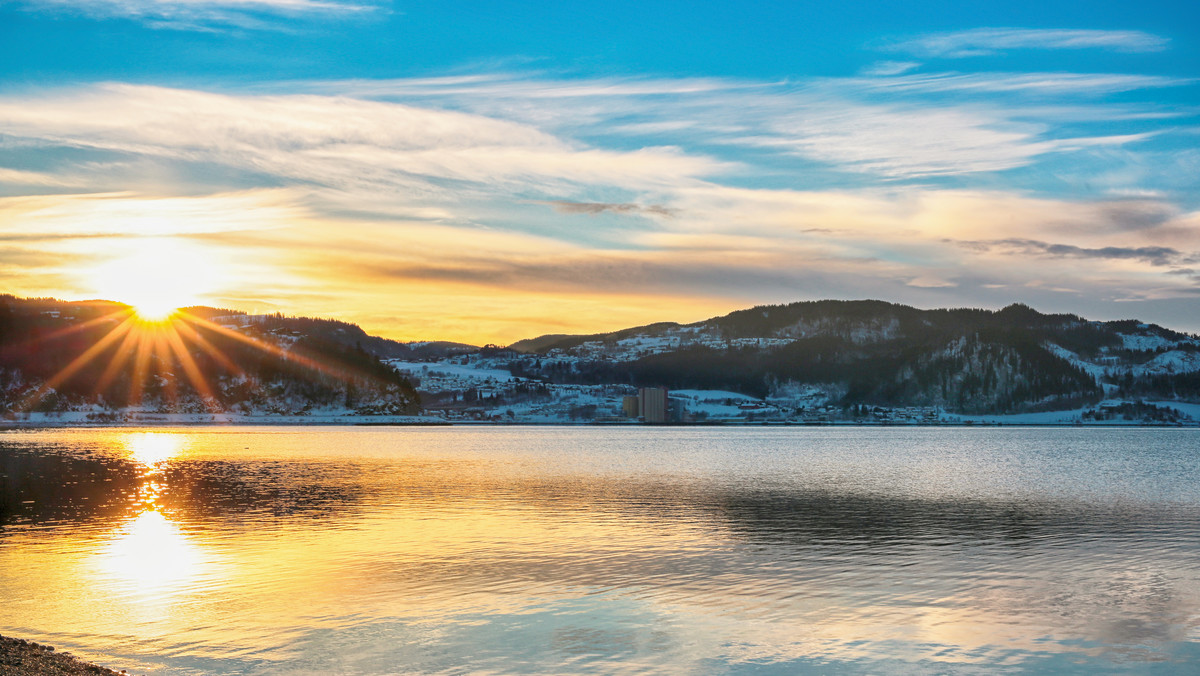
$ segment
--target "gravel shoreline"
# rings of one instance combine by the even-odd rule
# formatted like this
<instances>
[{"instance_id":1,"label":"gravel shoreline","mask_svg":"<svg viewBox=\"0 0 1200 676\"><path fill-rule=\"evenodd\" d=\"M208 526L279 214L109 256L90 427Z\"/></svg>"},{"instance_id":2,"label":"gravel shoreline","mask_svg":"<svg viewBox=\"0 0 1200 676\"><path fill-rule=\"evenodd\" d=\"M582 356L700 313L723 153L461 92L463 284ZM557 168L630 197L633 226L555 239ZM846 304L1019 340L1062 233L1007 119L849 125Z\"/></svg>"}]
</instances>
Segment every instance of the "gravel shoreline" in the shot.
<instances>
[{"instance_id":1,"label":"gravel shoreline","mask_svg":"<svg viewBox=\"0 0 1200 676\"><path fill-rule=\"evenodd\" d=\"M123 671L119 672L79 660L68 653L56 652L54 647L14 638L0 636L0 674L18 676L73 676L77 675L96 676L129 676Z\"/></svg>"}]
</instances>

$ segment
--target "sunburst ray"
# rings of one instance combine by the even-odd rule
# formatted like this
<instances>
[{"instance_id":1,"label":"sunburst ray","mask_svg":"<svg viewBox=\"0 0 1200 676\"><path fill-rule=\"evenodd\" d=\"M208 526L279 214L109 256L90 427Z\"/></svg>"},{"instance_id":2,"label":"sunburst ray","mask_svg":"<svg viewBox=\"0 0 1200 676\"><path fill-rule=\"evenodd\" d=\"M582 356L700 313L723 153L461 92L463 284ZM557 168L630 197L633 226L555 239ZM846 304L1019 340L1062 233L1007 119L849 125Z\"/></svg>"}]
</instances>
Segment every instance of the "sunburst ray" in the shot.
<instances>
[{"instance_id":1,"label":"sunburst ray","mask_svg":"<svg viewBox=\"0 0 1200 676\"><path fill-rule=\"evenodd\" d=\"M128 406L139 406L143 400L146 379L153 350L153 340L148 331L144 329L139 332L137 347L134 356L134 372L133 370Z\"/></svg>"},{"instance_id":2,"label":"sunburst ray","mask_svg":"<svg viewBox=\"0 0 1200 676\"><path fill-rule=\"evenodd\" d=\"M149 380L156 377L161 384L161 401L165 405L178 410L181 378L185 378L197 396L211 413L221 412L213 374L206 374L193 351L199 350L228 374L246 376L246 371L218 346L217 338L235 341L282 361L289 362L344 384L383 383L379 376L336 360L319 360L296 349L289 349L266 340L239 332L184 310L178 310L169 318L158 321L145 320L129 308L87 321L55 332L52 336L61 337L122 317L122 321L24 399L17 410L28 410L89 364L102 357L111 349L103 370L93 386L95 395L104 395L123 372L129 373L128 407L140 406L144 401ZM256 380L253 386L262 387Z\"/></svg>"},{"instance_id":3,"label":"sunburst ray","mask_svg":"<svg viewBox=\"0 0 1200 676\"><path fill-rule=\"evenodd\" d=\"M350 376L345 372L293 351L284 350L279 347L193 315L187 315L185 319L211 331L257 348L267 353L312 369L340 380L345 380Z\"/></svg>"},{"instance_id":4,"label":"sunburst ray","mask_svg":"<svg viewBox=\"0 0 1200 676\"><path fill-rule=\"evenodd\" d=\"M132 318L127 319L82 353L57 373L45 382L18 406L18 410L28 410L47 395L49 391L56 388L88 364L113 343L133 328L134 322Z\"/></svg>"},{"instance_id":5,"label":"sunburst ray","mask_svg":"<svg viewBox=\"0 0 1200 676\"><path fill-rule=\"evenodd\" d=\"M204 404L213 413L220 412L216 404L212 391L192 356L184 344L177 330L175 324L171 323L164 326L164 332L168 345Z\"/></svg>"},{"instance_id":6,"label":"sunburst ray","mask_svg":"<svg viewBox=\"0 0 1200 676\"><path fill-rule=\"evenodd\" d=\"M127 307L116 311L62 328L44 335L40 335L35 339L39 342L44 342L61 338L86 330L100 324L117 321L122 317L129 318L133 311Z\"/></svg>"},{"instance_id":7,"label":"sunburst ray","mask_svg":"<svg viewBox=\"0 0 1200 676\"><path fill-rule=\"evenodd\" d=\"M94 389L97 395L106 391L118 374L123 366L128 363L135 350L135 344L139 339L139 331L127 331L121 343L117 348L112 358L98 380Z\"/></svg>"}]
</instances>

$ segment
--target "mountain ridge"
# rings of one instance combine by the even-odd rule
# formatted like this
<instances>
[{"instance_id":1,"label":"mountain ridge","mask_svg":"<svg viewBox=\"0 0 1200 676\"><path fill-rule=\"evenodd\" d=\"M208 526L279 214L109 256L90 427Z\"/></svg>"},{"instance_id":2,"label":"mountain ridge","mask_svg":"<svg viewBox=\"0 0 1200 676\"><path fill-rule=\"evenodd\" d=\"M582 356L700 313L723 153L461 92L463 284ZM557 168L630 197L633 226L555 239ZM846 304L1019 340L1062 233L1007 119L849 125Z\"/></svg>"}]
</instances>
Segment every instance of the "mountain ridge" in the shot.
<instances>
[{"instance_id":1,"label":"mountain ridge","mask_svg":"<svg viewBox=\"0 0 1200 676\"><path fill-rule=\"evenodd\" d=\"M647 386L687 392L719 392L728 401L745 398L777 412L779 419L807 419L815 410L842 416L877 408L996 415L1094 408L1109 400L1137 409L1142 398L1200 404L1200 337L1136 320L1092 321L1075 314L1044 314L1019 302L998 310L962 308L924 310L890 302L826 300L755 306L692 323L660 322L603 333L577 335L547 334L501 347L430 341L404 343L368 334L358 325L331 319L259 315L208 307L186 308L176 336L162 329L154 349L136 359L120 352L134 334L113 338L131 309L108 301L64 301L0 296L0 411L143 408L164 411L247 411L300 415L322 410L364 415L425 413L452 417L468 414L476 419L580 421L623 416L621 399ZM694 419L703 407L678 400L679 420ZM97 364L74 364L91 351Z\"/></svg>"},{"instance_id":2,"label":"mountain ridge","mask_svg":"<svg viewBox=\"0 0 1200 676\"><path fill-rule=\"evenodd\" d=\"M1012 303L998 310L965 307L957 308L938 308L926 310L887 301L866 299L862 300L831 300L801 301L785 304L766 304L738 310L694 322L684 324L666 321L609 331L589 334L547 334L514 342L507 348L526 353L544 352L551 349L564 349L587 341L619 339L643 331L665 328L694 327L712 323L737 324L737 319L754 313L776 309L788 309L807 306L815 308L840 306L862 308L868 307L885 310L897 309L914 313L926 313L976 315L991 314L1004 320L1038 318L1095 323L1078 315L1064 313L1044 314L1023 303ZM1112 325L1130 325L1145 326L1152 330L1183 338L1196 336L1153 324L1145 324L1136 319L1100 321Z\"/></svg>"},{"instance_id":3,"label":"mountain ridge","mask_svg":"<svg viewBox=\"0 0 1200 676\"><path fill-rule=\"evenodd\" d=\"M619 383L634 387L730 391L763 399L780 398L784 392L818 388L841 406L931 407L969 414L1005 414L1068 409L1098 404L1109 396L1148 396L1185 401L1200 401L1200 339L1196 336L1136 320L1092 321L1071 313L1045 314L1018 302L997 310L958 308L924 310L878 300L847 301L823 300L752 307L688 324L663 322L598 334L544 336L514 343L509 368L516 375L546 382L584 384Z\"/></svg>"}]
</instances>

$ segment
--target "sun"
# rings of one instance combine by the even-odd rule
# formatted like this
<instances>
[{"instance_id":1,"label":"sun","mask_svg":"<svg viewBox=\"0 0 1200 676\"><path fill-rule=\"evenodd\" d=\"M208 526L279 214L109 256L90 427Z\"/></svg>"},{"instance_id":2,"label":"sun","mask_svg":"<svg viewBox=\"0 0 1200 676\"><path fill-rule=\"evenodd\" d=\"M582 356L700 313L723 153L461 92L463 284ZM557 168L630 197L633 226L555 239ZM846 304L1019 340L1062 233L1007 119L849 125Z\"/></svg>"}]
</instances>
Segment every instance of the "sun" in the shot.
<instances>
[{"instance_id":1,"label":"sun","mask_svg":"<svg viewBox=\"0 0 1200 676\"><path fill-rule=\"evenodd\" d=\"M195 292L178 280L193 281L197 278L185 273L189 260L193 266L197 258L181 259L180 269L158 270L163 262L175 260L167 248L157 248L150 259L132 255L108 262L104 268L96 268L97 280L111 290L127 290L115 296L135 301L135 312L120 308L58 330L49 337L66 336L108 324L108 331L12 407L17 411L28 411L87 366L99 363L104 365L94 384L96 394L104 393L122 373L128 374L128 406L141 406L148 382L157 382L167 403L176 402L179 382L186 380L211 413L223 412L209 378L220 371L245 379L245 372L213 342L213 338L232 340L329 377L353 384L372 377L303 354L216 323L187 308L178 308L179 300ZM156 435L133 438L128 445L135 456L150 466L179 451L173 439ZM201 355L209 370L204 369L196 355ZM165 314L167 319L152 319ZM146 256L146 248L137 255Z\"/></svg>"},{"instance_id":2,"label":"sun","mask_svg":"<svg viewBox=\"0 0 1200 676\"><path fill-rule=\"evenodd\" d=\"M148 299L131 304L135 316L143 323L159 323L167 320L177 313L181 305L170 300Z\"/></svg>"},{"instance_id":3,"label":"sun","mask_svg":"<svg viewBox=\"0 0 1200 676\"><path fill-rule=\"evenodd\" d=\"M169 318L181 307L200 304L204 295L213 291L219 282L220 276L216 259L207 250L170 237L138 238L106 261L86 272L86 282L100 298L122 302L132 307L138 319L147 322L160 322Z\"/></svg>"}]
</instances>

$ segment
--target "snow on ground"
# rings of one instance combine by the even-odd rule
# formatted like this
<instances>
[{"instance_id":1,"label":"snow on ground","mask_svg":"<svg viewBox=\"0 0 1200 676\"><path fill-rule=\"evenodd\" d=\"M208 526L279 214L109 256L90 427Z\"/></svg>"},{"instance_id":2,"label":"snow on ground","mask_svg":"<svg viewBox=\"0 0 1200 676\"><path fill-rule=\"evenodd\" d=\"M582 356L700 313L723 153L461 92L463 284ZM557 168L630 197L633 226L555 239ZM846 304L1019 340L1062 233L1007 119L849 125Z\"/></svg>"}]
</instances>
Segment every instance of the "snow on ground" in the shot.
<instances>
[{"instance_id":1,"label":"snow on ground","mask_svg":"<svg viewBox=\"0 0 1200 676\"><path fill-rule=\"evenodd\" d=\"M1073 352L1056 344L1047 342L1045 348L1055 355L1092 376L1095 381L1098 383L1105 372L1105 367L1083 360L1080 356Z\"/></svg>"},{"instance_id":2,"label":"snow on ground","mask_svg":"<svg viewBox=\"0 0 1200 676\"><path fill-rule=\"evenodd\" d=\"M546 356L554 358L574 358L590 360L605 359L613 361L631 361L646 356L691 346L701 346L717 349L752 346L761 347L778 347L792 342L792 338L724 338L716 330L706 330L700 327L677 327L664 330L656 335L640 334L626 337L616 341L597 340L585 342L571 348L550 350Z\"/></svg>"},{"instance_id":3,"label":"snow on ground","mask_svg":"<svg viewBox=\"0 0 1200 676\"><path fill-rule=\"evenodd\" d=\"M1179 350L1172 350L1158 355L1143 364L1131 366L1118 366L1098 364L1085 360L1075 353L1054 343L1045 343L1046 349L1092 376L1095 381L1099 383L1106 372L1122 373L1129 372L1137 376L1200 371L1200 352ZM1116 388L1106 385L1106 392ZM1135 336L1132 338L1146 338L1143 336Z\"/></svg>"},{"instance_id":4,"label":"snow on ground","mask_svg":"<svg viewBox=\"0 0 1200 676\"><path fill-rule=\"evenodd\" d=\"M972 415L949 413L942 413L941 421L952 423L965 423L969 421L982 424L1032 425L1074 424L1081 421L1084 412L1105 407L1112 407L1133 402L1119 399L1102 401L1097 406L1068 410L1006 415ZM1176 410L1196 421L1200 421L1200 404L1196 404L1170 401L1146 401L1145 403ZM1083 422L1088 425L1141 425L1143 421L1137 420L1114 419L1105 421L1089 420Z\"/></svg>"},{"instance_id":5,"label":"snow on ground","mask_svg":"<svg viewBox=\"0 0 1200 676\"><path fill-rule=\"evenodd\" d=\"M1139 334L1135 335L1127 334L1119 334L1124 344L1125 349L1138 351L1151 350L1156 350L1168 346L1174 345L1175 343L1160 336L1151 334Z\"/></svg>"},{"instance_id":6,"label":"snow on ground","mask_svg":"<svg viewBox=\"0 0 1200 676\"><path fill-rule=\"evenodd\" d=\"M489 368L467 364L457 364L449 362L411 362L400 360L387 360L388 364L397 370L421 377L429 377L435 374L444 374L448 377L466 380L485 381L489 379L502 382L510 380L512 376L511 371L494 368Z\"/></svg>"},{"instance_id":7,"label":"snow on ground","mask_svg":"<svg viewBox=\"0 0 1200 676\"><path fill-rule=\"evenodd\" d=\"M690 414L702 414L709 419L725 419L734 418L745 415L745 411L739 407L744 404L754 404L762 402L758 398L730 391L710 390L670 390L670 396L674 399L685 399L684 406Z\"/></svg>"},{"instance_id":8,"label":"snow on ground","mask_svg":"<svg viewBox=\"0 0 1200 676\"><path fill-rule=\"evenodd\" d=\"M89 417L90 411L67 411L46 413L30 413L22 415L17 419L0 421L0 427L74 427L79 426L112 427L140 426L223 425L352 425L375 424L442 424L438 418L425 416L381 415L359 415L337 411L320 411L305 415L238 414L229 413L201 414L168 414L133 411L102 418Z\"/></svg>"},{"instance_id":9,"label":"snow on ground","mask_svg":"<svg viewBox=\"0 0 1200 676\"><path fill-rule=\"evenodd\" d=\"M434 415L411 416L393 415L358 415L336 410L314 412L308 415L234 414L165 414L131 410L106 419L91 419L87 411L24 414L15 420L0 421L0 428L174 426L201 425L395 425L447 424L445 419ZM582 388L564 401L523 403L499 407L495 412L498 418L478 421L457 418L454 423L487 422L515 422L541 424L588 423L590 419L569 417L564 402L573 406L596 405L598 417L618 411L619 403L614 397L598 396ZM943 412L938 419L940 424L1012 425L1072 425L1080 422L1088 408L1007 415L969 415ZM698 400L688 400L688 408L693 414L703 412L710 420L721 419L732 420L744 413L738 407ZM1200 421L1200 404L1169 401L1147 401L1148 404L1174 409L1196 421ZM1117 419L1107 421L1083 420L1087 426L1139 426L1142 421ZM754 399L733 393L710 391L688 391L706 396L715 393L742 396L744 401ZM857 424L848 420L834 420L833 424ZM1103 401L1101 405L1118 405L1123 401ZM506 410L512 410L514 415L509 417Z\"/></svg>"},{"instance_id":10,"label":"snow on ground","mask_svg":"<svg viewBox=\"0 0 1200 676\"><path fill-rule=\"evenodd\" d=\"M1182 373L1200 371L1200 352L1172 350L1158 355L1147 363L1135 369L1135 372L1151 374L1176 373Z\"/></svg>"},{"instance_id":11,"label":"snow on ground","mask_svg":"<svg viewBox=\"0 0 1200 676\"><path fill-rule=\"evenodd\" d=\"M1165 408L1169 408L1174 409L1196 421L1200 421L1200 404L1194 403L1188 403L1172 401L1147 401L1146 403L1151 404Z\"/></svg>"},{"instance_id":12,"label":"snow on ground","mask_svg":"<svg viewBox=\"0 0 1200 676\"><path fill-rule=\"evenodd\" d=\"M710 402L723 401L728 399L740 402L755 402L760 400L751 396L729 391L711 390L670 390L669 393L672 397L680 397L703 402Z\"/></svg>"},{"instance_id":13,"label":"snow on ground","mask_svg":"<svg viewBox=\"0 0 1200 676\"><path fill-rule=\"evenodd\" d=\"M969 422L989 424L1018 425L1039 425L1072 424L1081 420L1083 412L1092 407L1058 411L1002 415L973 415L950 413L942 413L941 418L942 422L957 423L964 423Z\"/></svg>"}]
</instances>

